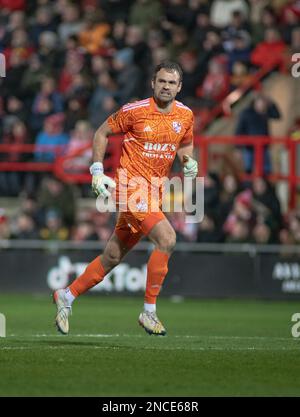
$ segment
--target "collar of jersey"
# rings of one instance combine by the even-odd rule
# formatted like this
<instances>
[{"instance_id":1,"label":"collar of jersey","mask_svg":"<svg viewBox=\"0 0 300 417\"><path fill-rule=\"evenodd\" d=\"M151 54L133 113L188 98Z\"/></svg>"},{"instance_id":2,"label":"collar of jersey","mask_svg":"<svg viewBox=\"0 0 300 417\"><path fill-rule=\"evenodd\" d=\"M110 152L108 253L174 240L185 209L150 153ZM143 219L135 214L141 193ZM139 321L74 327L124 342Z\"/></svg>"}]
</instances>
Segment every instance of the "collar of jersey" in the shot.
<instances>
[{"instance_id":1,"label":"collar of jersey","mask_svg":"<svg viewBox=\"0 0 300 417\"><path fill-rule=\"evenodd\" d=\"M151 97L150 100L150 111L153 113L158 113L164 115L171 115L175 113L176 106L176 102L174 99L171 110L169 113L164 113L160 112L157 108L157 106L153 97Z\"/></svg>"}]
</instances>

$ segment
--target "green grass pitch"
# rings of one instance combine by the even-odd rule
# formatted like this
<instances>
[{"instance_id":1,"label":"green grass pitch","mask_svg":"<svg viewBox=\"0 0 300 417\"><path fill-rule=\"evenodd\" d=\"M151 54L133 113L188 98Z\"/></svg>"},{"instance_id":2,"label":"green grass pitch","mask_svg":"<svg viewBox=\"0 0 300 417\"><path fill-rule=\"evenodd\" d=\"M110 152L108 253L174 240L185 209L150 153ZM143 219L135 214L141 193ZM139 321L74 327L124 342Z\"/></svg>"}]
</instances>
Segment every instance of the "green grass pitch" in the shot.
<instances>
[{"instance_id":1,"label":"green grass pitch","mask_svg":"<svg viewBox=\"0 0 300 417\"><path fill-rule=\"evenodd\" d=\"M0 311L7 316L7 338L0 338L0 396L174 396L298 396L300 392L300 340L291 336L291 316L300 310L300 303L284 302L229 300L187 300L177 303L161 298L159 302L159 316L167 328L167 337L148 336L136 322L142 306L142 298L118 298L110 296L85 296L74 302L70 336L64 336L57 333L54 327L54 307L49 296L2 295L0 297Z\"/></svg>"}]
</instances>

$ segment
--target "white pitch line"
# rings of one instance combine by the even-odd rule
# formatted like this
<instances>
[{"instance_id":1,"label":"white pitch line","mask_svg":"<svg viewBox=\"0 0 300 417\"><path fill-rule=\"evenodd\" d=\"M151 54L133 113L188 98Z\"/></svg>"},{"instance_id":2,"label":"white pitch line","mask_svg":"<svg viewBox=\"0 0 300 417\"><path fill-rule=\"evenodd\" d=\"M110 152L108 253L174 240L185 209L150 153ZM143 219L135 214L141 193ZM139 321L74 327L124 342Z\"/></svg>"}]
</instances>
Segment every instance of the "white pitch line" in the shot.
<instances>
[{"instance_id":1,"label":"white pitch line","mask_svg":"<svg viewBox=\"0 0 300 417\"><path fill-rule=\"evenodd\" d=\"M263 336L228 336L206 335L168 335L168 337L176 338L181 339L181 338L212 339L216 339L225 340L229 339L240 340L280 340L284 341L291 340L297 340L297 339L290 337ZM143 338L146 336L143 334L138 335L130 334L70 334L69 337L88 338L111 338L115 337L136 338ZM29 338L33 337L33 338L62 337L62 335L58 334L50 334L43 333L45 334L21 335L11 334L7 337Z\"/></svg>"},{"instance_id":2,"label":"white pitch line","mask_svg":"<svg viewBox=\"0 0 300 417\"><path fill-rule=\"evenodd\" d=\"M184 348L180 347L167 347L162 348L158 347L151 347L143 347L140 349L147 350L157 350L172 351L176 350L193 351L221 351L225 352L236 351L293 351L297 348L288 348L284 347L280 348L264 348L254 347L236 348L234 347L230 348L208 347L209 348L201 347ZM87 348L93 350L120 350L125 348L121 347L112 346L114 347L106 346L41 346L31 346L33 347L25 346L20 346L16 347L0 347L0 351L17 350L66 350Z\"/></svg>"}]
</instances>

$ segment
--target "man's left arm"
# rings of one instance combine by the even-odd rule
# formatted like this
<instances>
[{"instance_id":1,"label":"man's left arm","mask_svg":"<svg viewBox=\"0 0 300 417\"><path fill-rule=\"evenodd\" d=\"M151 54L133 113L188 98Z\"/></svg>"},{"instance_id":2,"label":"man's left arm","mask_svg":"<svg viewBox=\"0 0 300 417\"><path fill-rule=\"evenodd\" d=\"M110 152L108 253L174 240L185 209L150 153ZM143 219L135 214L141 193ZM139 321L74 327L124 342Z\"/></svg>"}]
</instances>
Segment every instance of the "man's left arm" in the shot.
<instances>
[{"instance_id":1,"label":"man's left arm","mask_svg":"<svg viewBox=\"0 0 300 417\"><path fill-rule=\"evenodd\" d=\"M177 155L183 167L183 172L185 177L189 177L194 178L197 176L198 170L198 165L197 161L193 157L193 114L190 121L189 127L186 132L180 143L179 147L177 151Z\"/></svg>"},{"instance_id":2,"label":"man's left arm","mask_svg":"<svg viewBox=\"0 0 300 417\"><path fill-rule=\"evenodd\" d=\"M183 164L187 161L184 161L184 157L185 155L189 157L193 158L193 143L191 142L192 143L185 145L181 145L178 149L177 151L177 155L180 161L181 165L185 165Z\"/></svg>"},{"instance_id":3,"label":"man's left arm","mask_svg":"<svg viewBox=\"0 0 300 417\"><path fill-rule=\"evenodd\" d=\"M197 176L198 172L198 165L197 161L193 158L193 143L183 146L181 146L177 151L177 155L183 167L183 172L185 177L189 177L194 178Z\"/></svg>"}]
</instances>

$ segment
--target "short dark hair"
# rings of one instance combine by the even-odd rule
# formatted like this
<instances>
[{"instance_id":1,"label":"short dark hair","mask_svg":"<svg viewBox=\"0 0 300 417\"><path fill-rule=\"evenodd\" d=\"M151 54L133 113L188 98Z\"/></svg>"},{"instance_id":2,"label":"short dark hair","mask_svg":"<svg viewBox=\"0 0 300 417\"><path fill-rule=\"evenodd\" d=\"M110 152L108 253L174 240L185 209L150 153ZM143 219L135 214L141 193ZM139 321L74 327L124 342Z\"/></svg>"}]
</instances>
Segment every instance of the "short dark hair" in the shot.
<instances>
[{"instance_id":1,"label":"short dark hair","mask_svg":"<svg viewBox=\"0 0 300 417\"><path fill-rule=\"evenodd\" d=\"M180 82L182 82L183 71L179 64L173 61L169 61L165 60L167 61L163 61L155 67L153 75L153 79L155 80L157 73L162 69L164 69L169 72L174 71L176 71L179 75Z\"/></svg>"}]
</instances>

